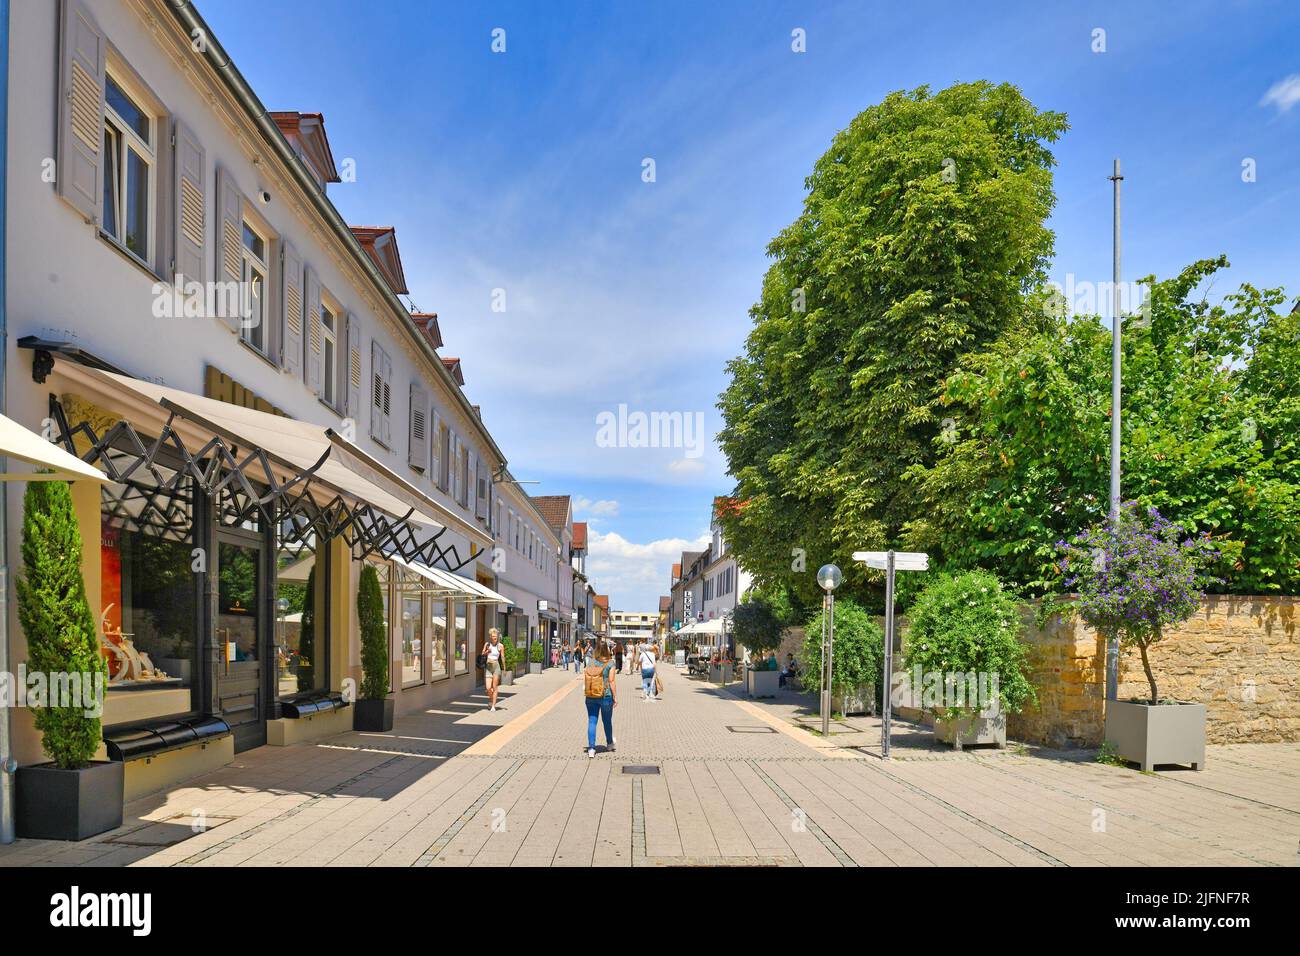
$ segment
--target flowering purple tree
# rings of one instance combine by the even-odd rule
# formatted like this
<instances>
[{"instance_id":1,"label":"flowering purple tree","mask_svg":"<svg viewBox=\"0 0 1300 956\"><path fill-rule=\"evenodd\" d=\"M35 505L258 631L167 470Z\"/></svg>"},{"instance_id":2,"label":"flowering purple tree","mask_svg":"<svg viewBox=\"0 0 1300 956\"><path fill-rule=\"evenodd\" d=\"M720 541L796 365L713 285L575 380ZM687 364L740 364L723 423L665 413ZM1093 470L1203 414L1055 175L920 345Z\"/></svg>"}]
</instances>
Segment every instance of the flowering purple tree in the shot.
<instances>
[{"instance_id":1,"label":"flowering purple tree","mask_svg":"<svg viewBox=\"0 0 1300 956\"><path fill-rule=\"evenodd\" d=\"M1065 589L1078 593L1076 609L1083 620L1108 639L1118 637L1123 646L1138 648L1151 692L1151 704L1158 704L1157 684L1150 665L1147 649L1161 639L1164 629L1189 619L1201 604L1204 586L1214 580L1206 570L1221 552L1207 534L1188 536L1182 527L1163 518L1155 507L1140 509L1135 502L1127 502L1111 518L1057 545Z\"/></svg>"}]
</instances>

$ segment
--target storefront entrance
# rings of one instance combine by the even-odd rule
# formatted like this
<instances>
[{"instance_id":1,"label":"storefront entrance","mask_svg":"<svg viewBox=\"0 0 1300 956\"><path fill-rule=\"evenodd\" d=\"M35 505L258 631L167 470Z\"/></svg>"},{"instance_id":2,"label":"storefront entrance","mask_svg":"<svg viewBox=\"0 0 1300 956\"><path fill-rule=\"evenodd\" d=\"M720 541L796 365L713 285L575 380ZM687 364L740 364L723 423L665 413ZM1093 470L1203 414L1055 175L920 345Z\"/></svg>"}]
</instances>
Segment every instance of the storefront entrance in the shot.
<instances>
[{"instance_id":1,"label":"storefront entrance","mask_svg":"<svg viewBox=\"0 0 1300 956\"><path fill-rule=\"evenodd\" d=\"M266 744L266 663L270 658L264 599L266 574L263 548L258 538L223 530L218 536L217 560L218 600L214 630L214 640L217 653L210 658L215 661L214 687L218 713L234 730L236 752Z\"/></svg>"}]
</instances>

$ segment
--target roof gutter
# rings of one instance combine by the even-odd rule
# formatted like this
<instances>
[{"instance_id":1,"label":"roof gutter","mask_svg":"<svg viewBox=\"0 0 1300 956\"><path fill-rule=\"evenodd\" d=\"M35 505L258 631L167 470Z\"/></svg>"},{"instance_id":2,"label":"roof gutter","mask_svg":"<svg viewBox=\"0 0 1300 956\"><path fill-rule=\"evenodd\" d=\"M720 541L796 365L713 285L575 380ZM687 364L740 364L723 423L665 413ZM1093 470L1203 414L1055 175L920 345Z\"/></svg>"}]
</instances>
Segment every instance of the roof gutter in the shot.
<instances>
[{"instance_id":1,"label":"roof gutter","mask_svg":"<svg viewBox=\"0 0 1300 956\"><path fill-rule=\"evenodd\" d=\"M204 37L201 55L213 69L299 185L302 191L363 269L392 310L402 317L401 325L411 340L426 356L452 392L458 396L463 410L470 421L478 424L483 437L504 466L507 460L466 397L438 356L411 320L409 312L365 251L305 165L293 150L266 108L249 85L190 0L165 0L166 5L188 38Z\"/></svg>"}]
</instances>

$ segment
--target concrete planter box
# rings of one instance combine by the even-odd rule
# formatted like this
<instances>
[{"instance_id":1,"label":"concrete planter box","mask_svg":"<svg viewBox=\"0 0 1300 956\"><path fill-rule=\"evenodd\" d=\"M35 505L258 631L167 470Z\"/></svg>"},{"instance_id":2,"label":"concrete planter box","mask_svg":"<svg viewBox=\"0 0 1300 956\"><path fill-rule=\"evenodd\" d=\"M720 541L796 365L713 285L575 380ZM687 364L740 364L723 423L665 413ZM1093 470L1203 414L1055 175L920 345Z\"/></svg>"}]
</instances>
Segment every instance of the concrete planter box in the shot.
<instances>
[{"instance_id":1,"label":"concrete planter box","mask_svg":"<svg viewBox=\"0 0 1300 956\"><path fill-rule=\"evenodd\" d=\"M733 671L733 665L729 664L723 665L715 665L711 664L709 668L709 678L710 682L723 684L732 682L734 680Z\"/></svg>"},{"instance_id":2,"label":"concrete planter box","mask_svg":"<svg viewBox=\"0 0 1300 956\"><path fill-rule=\"evenodd\" d=\"M861 714L875 715L877 710L875 696L875 686L869 684L858 687L851 693L842 693L838 701L841 713L846 715Z\"/></svg>"},{"instance_id":3,"label":"concrete planter box","mask_svg":"<svg viewBox=\"0 0 1300 956\"><path fill-rule=\"evenodd\" d=\"M956 721L936 720L934 730L935 741L949 744L959 750L964 746L993 744L1000 748L1006 748L1006 716L1000 713L989 717L980 715L960 719Z\"/></svg>"},{"instance_id":4,"label":"concrete planter box","mask_svg":"<svg viewBox=\"0 0 1300 956\"><path fill-rule=\"evenodd\" d=\"M1138 764L1143 771L1151 771L1158 764L1187 764L1198 771L1204 767L1206 750L1206 707L1202 704L1171 702L1153 706L1144 701L1106 701L1105 739L1113 745L1121 758Z\"/></svg>"},{"instance_id":5,"label":"concrete planter box","mask_svg":"<svg viewBox=\"0 0 1300 956\"><path fill-rule=\"evenodd\" d=\"M359 700L354 703L354 714L353 727L355 731L372 732L387 732L392 730L394 723L394 713L395 701L392 697L379 700Z\"/></svg>"},{"instance_id":6,"label":"concrete planter box","mask_svg":"<svg viewBox=\"0 0 1300 956\"><path fill-rule=\"evenodd\" d=\"M780 671L760 671L752 669L746 669L746 688L749 695L758 698L768 698L778 696Z\"/></svg>"},{"instance_id":7,"label":"concrete planter box","mask_svg":"<svg viewBox=\"0 0 1300 956\"><path fill-rule=\"evenodd\" d=\"M22 767L17 770L15 785L15 811L17 836L27 838L79 841L121 826L123 819L124 795L124 763L116 761L90 763L78 769L60 769L51 764Z\"/></svg>"},{"instance_id":8,"label":"concrete planter box","mask_svg":"<svg viewBox=\"0 0 1300 956\"><path fill-rule=\"evenodd\" d=\"M542 671L542 662L530 662L528 666L528 674L540 674Z\"/></svg>"},{"instance_id":9,"label":"concrete planter box","mask_svg":"<svg viewBox=\"0 0 1300 956\"><path fill-rule=\"evenodd\" d=\"M500 680L501 686L509 686L513 684L514 678L514 670L508 669L502 672Z\"/></svg>"}]
</instances>

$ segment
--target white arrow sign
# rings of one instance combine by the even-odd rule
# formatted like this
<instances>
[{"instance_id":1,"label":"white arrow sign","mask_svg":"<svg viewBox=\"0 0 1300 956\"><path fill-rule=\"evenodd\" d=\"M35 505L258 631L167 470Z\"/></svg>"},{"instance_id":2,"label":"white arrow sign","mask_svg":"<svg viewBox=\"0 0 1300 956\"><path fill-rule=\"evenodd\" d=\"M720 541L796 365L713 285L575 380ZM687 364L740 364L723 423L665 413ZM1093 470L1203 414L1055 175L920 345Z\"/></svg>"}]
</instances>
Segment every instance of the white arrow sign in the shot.
<instances>
[{"instance_id":1,"label":"white arrow sign","mask_svg":"<svg viewBox=\"0 0 1300 956\"><path fill-rule=\"evenodd\" d=\"M896 551L894 555L895 569L902 571L923 571L928 570L928 554L920 552L906 552ZM853 553L853 560L865 563L870 567L884 570L887 566L888 552L871 552L863 551Z\"/></svg>"}]
</instances>

